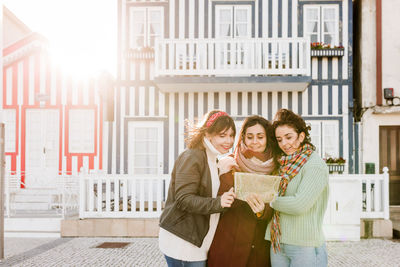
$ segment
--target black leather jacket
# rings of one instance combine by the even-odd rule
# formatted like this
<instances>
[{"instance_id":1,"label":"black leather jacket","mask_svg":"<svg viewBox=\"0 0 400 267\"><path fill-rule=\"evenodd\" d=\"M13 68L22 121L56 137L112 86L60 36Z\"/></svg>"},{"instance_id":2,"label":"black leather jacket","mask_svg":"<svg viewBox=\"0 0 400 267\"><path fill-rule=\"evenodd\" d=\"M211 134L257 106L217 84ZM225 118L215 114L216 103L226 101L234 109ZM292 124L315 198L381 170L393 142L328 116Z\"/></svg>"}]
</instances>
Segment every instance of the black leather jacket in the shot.
<instances>
[{"instance_id":1,"label":"black leather jacket","mask_svg":"<svg viewBox=\"0 0 400 267\"><path fill-rule=\"evenodd\" d=\"M160 227L197 246L201 247L203 240L209 229L209 222L210 214L222 212L224 210L221 206L221 202L220 197L212 198L212 193L211 176L206 154L205 150L195 149L187 149L180 155L176 161L172 172L165 209L160 218Z\"/></svg>"}]
</instances>

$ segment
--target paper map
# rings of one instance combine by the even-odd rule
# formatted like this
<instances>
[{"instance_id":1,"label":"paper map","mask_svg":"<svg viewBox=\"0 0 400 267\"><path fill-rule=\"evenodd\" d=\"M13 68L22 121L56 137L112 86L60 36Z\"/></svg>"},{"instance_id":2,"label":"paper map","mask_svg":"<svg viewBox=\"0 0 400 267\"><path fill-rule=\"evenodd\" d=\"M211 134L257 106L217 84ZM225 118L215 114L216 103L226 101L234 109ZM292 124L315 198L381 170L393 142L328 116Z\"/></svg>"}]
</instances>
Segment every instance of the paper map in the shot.
<instances>
[{"instance_id":1,"label":"paper map","mask_svg":"<svg viewBox=\"0 0 400 267\"><path fill-rule=\"evenodd\" d=\"M237 198L241 200L246 201L247 194L253 193L257 193L262 199L265 204L273 200L279 189L279 185L281 178L280 176L276 176L259 174L239 172L235 172L234 177L234 190Z\"/></svg>"}]
</instances>

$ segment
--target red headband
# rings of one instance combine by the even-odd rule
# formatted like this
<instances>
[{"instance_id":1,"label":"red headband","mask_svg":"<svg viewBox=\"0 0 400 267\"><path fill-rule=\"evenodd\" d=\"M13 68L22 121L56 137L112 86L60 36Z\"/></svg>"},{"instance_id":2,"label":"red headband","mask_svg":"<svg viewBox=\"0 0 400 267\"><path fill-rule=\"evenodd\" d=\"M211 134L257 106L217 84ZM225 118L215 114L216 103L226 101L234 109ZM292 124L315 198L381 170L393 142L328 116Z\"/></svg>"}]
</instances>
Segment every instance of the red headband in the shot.
<instances>
[{"instance_id":1,"label":"red headband","mask_svg":"<svg viewBox=\"0 0 400 267\"><path fill-rule=\"evenodd\" d=\"M210 117L207 121L206 125L207 127L211 127L213 124L219 117L224 116L230 116L225 112L221 111L216 113L215 113L211 116Z\"/></svg>"}]
</instances>

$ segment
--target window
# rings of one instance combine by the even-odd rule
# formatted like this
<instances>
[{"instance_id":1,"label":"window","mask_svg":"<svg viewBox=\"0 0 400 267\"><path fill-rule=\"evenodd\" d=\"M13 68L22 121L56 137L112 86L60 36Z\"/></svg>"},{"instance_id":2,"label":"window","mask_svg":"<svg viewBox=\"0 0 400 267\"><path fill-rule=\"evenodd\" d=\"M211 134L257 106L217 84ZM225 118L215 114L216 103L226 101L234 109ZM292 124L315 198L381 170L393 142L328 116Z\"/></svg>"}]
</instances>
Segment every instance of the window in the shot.
<instances>
[{"instance_id":1,"label":"window","mask_svg":"<svg viewBox=\"0 0 400 267\"><path fill-rule=\"evenodd\" d=\"M163 123L155 121L156 122L132 121L128 123L128 144L128 174L149 174L156 175L163 172L163 149L162 145L163 131Z\"/></svg>"},{"instance_id":2,"label":"window","mask_svg":"<svg viewBox=\"0 0 400 267\"><path fill-rule=\"evenodd\" d=\"M95 111L90 109L70 109L69 112L69 153L95 153Z\"/></svg>"},{"instance_id":3,"label":"window","mask_svg":"<svg viewBox=\"0 0 400 267\"><path fill-rule=\"evenodd\" d=\"M312 144L314 144L316 148L317 153L323 158L333 157L335 158L339 157L339 132L338 121L319 121L311 120L306 122L311 126L311 130L310 135Z\"/></svg>"},{"instance_id":4,"label":"window","mask_svg":"<svg viewBox=\"0 0 400 267\"><path fill-rule=\"evenodd\" d=\"M230 39L233 38L237 39L242 38L251 38L251 5L217 5L215 9L216 13L216 17L215 32L216 38ZM231 43L220 43L216 48L217 61L218 63L217 68L221 65L240 65L244 64L245 47L243 43L229 44ZM248 62L249 58L247 58Z\"/></svg>"},{"instance_id":5,"label":"window","mask_svg":"<svg viewBox=\"0 0 400 267\"><path fill-rule=\"evenodd\" d=\"M8 153L15 153L16 151L16 110L14 109L4 109L3 111L4 116L5 130L5 152Z\"/></svg>"},{"instance_id":6,"label":"window","mask_svg":"<svg viewBox=\"0 0 400 267\"><path fill-rule=\"evenodd\" d=\"M310 36L310 42L322 42L326 44L330 44L332 46L339 46L339 12L338 5L304 5L304 36Z\"/></svg>"},{"instance_id":7,"label":"window","mask_svg":"<svg viewBox=\"0 0 400 267\"><path fill-rule=\"evenodd\" d=\"M130 44L131 48L148 47L154 47L155 39L158 37L163 37L163 7L147 7L145 8L132 8L131 11L130 23L131 27L131 39Z\"/></svg>"},{"instance_id":8,"label":"window","mask_svg":"<svg viewBox=\"0 0 400 267\"><path fill-rule=\"evenodd\" d=\"M251 37L251 5L236 5L232 6L226 5L217 5L216 8L216 38L244 38Z\"/></svg>"}]
</instances>

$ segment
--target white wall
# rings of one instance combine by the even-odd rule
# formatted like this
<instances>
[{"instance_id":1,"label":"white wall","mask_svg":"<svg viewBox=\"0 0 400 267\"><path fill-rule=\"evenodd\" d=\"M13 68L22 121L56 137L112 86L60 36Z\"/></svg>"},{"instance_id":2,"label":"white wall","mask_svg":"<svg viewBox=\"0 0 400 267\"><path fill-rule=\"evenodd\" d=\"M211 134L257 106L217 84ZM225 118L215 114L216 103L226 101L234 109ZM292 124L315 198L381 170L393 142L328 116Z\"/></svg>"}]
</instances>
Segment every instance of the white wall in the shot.
<instances>
[{"instance_id":1,"label":"white wall","mask_svg":"<svg viewBox=\"0 0 400 267\"><path fill-rule=\"evenodd\" d=\"M382 88L394 88L394 96L400 96L400 77L399 73L400 67L400 29L399 25L400 1L396 0L382 0ZM364 107L376 105L376 7L375 0L362 0L361 15L362 31L360 43L361 55L361 75L362 97L362 104ZM385 101L382 96L382 102L385 106Z\"/></svg>"},{"instance_id":2,"label":"white wall","mask_svg":"<svg viewBox=\"0 0 400 267\"><path fill-rule=\"evenodd\" d=\"M400 97L400 29L399 24L400 4L400 0L382 0L382 72L383 88L389 87L394 88L394 95Z\"/></svg>"},{"instance_id":3,"label":"white wall","mask_svg":"<svg viewBox=\"0 0 400 267\"><path fill-rule=\"evenodd\" d=\"M362 106L366 107L375 105L376 101L376 25L375 21L376 11L375 0L366 0L362 2L361 15L361 19L362 31L360 43L361 55L361 62L360 66L361 76L362 100Z\"/></svg>"},{"instance_id":4,"label":"white wall","mask_svg":"<svg viewBox=\"0 0 400 267\"><path fill-rule=\"evenodd\" d=\"M390 87L394 89L394 95L400 97L400 29L399 25L400 1L396 0L382 0L382 88ZM360 44L361 54L361 64L360 68L361 74L362 98L362 103L363 107L371 107L376 105L376 7L375 0L362 0L361 17L362 28ZM361 121L360 159L362 172L365 172L365 163L370 162L375 163L375 171L378 172L385 166L379 166L379 126L400 125L400 107L390 107L386 106L386 102L383 98L383 91L382 93L382 102L383 106L379 109L383 114L374 114L372 109L368 109L364 114Z\"/></svg>"},{"instance_id":5,"label":"white wall","mask_svg":"<svg viewBox=\"0 0 400 267\"><path fill-rule=\"evenodd\" d=\"M388 114L389 113L381 114L373 114L373 110L371 109L364 114L362 121L362 134L361 147L362 151L360 151L362 156L361 161L362 172L365 173L365 163L375 163L375 171L378 173L384 166L379 166L379 126L385 126L400 125L400 113L396 113Z\"/></svg>"}]
</instances>

